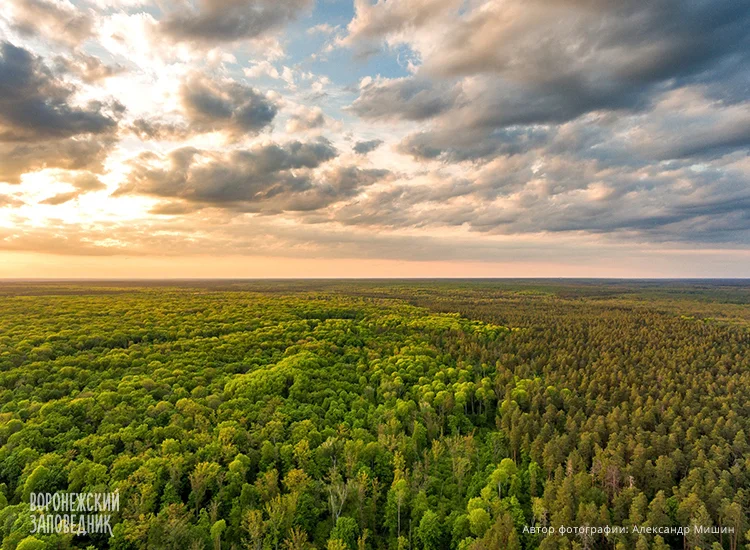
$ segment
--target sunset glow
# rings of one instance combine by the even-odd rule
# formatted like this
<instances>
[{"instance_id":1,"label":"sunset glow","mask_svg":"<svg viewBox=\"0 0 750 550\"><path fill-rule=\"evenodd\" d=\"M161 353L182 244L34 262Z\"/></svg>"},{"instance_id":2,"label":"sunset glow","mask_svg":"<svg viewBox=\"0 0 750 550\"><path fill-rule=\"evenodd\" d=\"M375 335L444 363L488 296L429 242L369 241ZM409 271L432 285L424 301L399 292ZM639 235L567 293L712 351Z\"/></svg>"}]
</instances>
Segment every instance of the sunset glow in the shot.
<instances>
[{"instance_id":1,"label":"sunset glow","mask_svg":"<svg viewBox=\"0 0 750 550\"><path fill-rule=\"evenodd\" d=\"M277 1L261 0L9 0L0 13L0 277L742 277L750 274L750 115L748 85L750 10L740 2L668 2L483 0Z\"/></svg>"}]
</instances>

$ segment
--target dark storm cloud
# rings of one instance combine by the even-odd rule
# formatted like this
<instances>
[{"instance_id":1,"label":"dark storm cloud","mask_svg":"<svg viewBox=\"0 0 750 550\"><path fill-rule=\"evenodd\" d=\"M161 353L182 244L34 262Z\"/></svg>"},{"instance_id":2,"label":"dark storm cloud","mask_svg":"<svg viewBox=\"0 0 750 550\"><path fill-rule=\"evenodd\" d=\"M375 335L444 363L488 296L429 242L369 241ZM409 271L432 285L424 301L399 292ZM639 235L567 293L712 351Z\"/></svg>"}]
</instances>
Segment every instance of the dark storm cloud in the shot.
<instances>
[{"instance_id":1,"label":"dark storm cloud","mask_svg":"<svg viewBox=\"0 0 750 550\"><path fill-rule=\"evenodd\" d=\"M360 141L355 144L353 148L354 152L361 155L365 155L373 151L383 144L383 140L377 139L373 139L375 140Z\"/></svg>"},{"instance_id":2,"label":"dark storm cloud","mask_svg":"<svg viewBox=\"0 0 750 550\"><path fill-rule=\"evenodd\" d=\"M387 171L363 170L353 167L331 167L317 174L312 171L338 156L336 150L326 139L305 143L297 141L281 145L274 144L223 153L186 148L171 151L166 167L164 159L151 153L146 153L131 161L132 169L127 182L115 194L142 194L165 198L173 198L201 205L210 205L239 210L269 213L288 210L295 211L314 210L355 195L363 188L387 176ZM170 209L161 208L162 213Z\"/></svg>"},{"instance_id":3,"label":"dark storm cloud","mask_svg":"<svg viewBox=\"0 0 750 550\"><path fill-rule=\"evenodd\" d=\"M182 86L180 92L183 108L192 130L200 132L223 130L235 135L249 134L254 136L272 123L278 111L277 105L256 89L233 81L214 81L199 73L190 76Z\"/></svg>"},{"instance_id":4,"label":"dark storm cloud","mask_svg":"<svg viewBox=\"0 0 750 550\"><path fill-rule=\"evenodd\" d=\"M173 13L161 21L160 26L164 34L178 41L187 41L205 44L219 44L242 40L259 38L293 20L302 12L310 8L313 3L309 0L202 0L197 10L187 10L185 4L179 4L180 13Z\"/></svg>"},{"instance_id":5,"label":"dark storm cloud","mask_svg":"<svg viewBox=\"0 0 750 550\"><path fill-rule=\"evenodd\" d=\"M111 132L117 127L117 118L123 109L119 104L91 102L85 107L74 107L70 103L75 90L55 77L40 59L24 49L4 41L0 46L0 142L15 142L65 138L82 134L101 134Z\"/></svg>"}]
</instances>

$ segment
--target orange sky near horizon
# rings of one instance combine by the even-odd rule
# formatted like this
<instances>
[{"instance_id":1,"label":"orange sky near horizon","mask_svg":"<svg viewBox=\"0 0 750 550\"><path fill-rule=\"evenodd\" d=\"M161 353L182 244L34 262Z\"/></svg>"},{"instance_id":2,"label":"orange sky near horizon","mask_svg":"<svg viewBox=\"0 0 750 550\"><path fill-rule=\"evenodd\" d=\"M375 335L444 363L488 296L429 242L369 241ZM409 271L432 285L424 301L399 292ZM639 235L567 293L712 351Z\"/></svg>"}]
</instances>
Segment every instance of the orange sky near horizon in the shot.
<instances>
[{"instance_id":1,"label":"orange sky near horizon","mask_svg":"<svg viewBox=\"0 0 750 550\"><path fill-rule=\"evenodd\" d=\"M428 261L264 257L227 256L153 257L94 256L74 257L29 253L0 253L0 279L27 278L118 279L227 278L495 278L744 278L750 275L750 251L717 251L698 254L680 251L666 254L662 251L638 259L635 264L630 256L614 263L604 262L597 264L569 264L539 261L528 262Z\"/></svg>"}]
</instances>

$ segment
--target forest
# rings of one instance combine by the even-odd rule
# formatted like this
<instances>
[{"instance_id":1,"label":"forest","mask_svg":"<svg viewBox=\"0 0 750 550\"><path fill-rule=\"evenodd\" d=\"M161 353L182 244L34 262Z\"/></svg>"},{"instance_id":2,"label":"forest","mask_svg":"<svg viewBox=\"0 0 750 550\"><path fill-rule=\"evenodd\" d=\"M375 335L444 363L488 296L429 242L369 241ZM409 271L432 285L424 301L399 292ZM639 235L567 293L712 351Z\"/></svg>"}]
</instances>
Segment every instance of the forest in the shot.
<instances>
[{"instance_id":1,"label":"forest","mask_svg":"<svg viewBox=\"0 0 750 550\"><path fill-rule=\"evenodd\" d=\"M226 281L1 282L0 287L0 529L3 550L101 549L258 550L608 550L750 550L750 283L746 281L438 280ZM120 497L110 533L38 532L31 500L39 493L116 493Z\"/></svg>"}]
</instances>

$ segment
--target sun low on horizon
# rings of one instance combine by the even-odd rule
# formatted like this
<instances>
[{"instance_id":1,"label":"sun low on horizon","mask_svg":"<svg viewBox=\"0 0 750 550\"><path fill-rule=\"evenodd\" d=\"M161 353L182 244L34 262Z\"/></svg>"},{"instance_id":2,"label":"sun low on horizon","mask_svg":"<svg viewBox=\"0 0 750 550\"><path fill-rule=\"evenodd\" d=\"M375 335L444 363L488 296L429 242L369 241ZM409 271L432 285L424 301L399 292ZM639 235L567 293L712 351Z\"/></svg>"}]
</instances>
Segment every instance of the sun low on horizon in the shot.
<instances>
[{"instance_id":1,"label":"sun low on horizon","mask_svg":"<svg viewBox=\"0 0 750 550\"><path fill-rule=\"evenodd\" d=\"M750 267L750 6L737 1L509 0L287 0L9 0L0 10L0 277L747 277Z\"/></svg>"}]
</instances>

